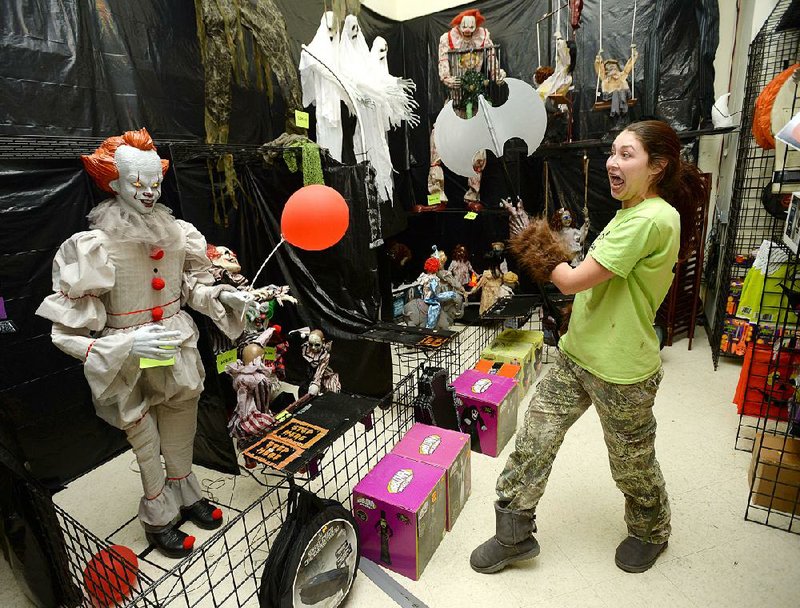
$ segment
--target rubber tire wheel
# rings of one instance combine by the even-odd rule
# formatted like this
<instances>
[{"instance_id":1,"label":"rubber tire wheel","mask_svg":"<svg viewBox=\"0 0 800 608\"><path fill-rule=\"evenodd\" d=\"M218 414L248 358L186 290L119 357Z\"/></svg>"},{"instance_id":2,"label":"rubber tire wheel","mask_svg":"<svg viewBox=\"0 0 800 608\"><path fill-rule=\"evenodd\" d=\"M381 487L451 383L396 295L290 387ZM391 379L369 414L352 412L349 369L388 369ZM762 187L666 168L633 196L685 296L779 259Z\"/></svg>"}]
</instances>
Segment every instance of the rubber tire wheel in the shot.
<instances>
[{"instance_id":1,"label":"rubber tire wheel","mask_svg":"<svg viewBox=\"0 0 800 608\"><path fill-rule=\"evenodd\" d=\"M292 536L290 545L282 562L284 566L282 577L279 585L280 589L280 600L277 606L271 604L267 595L267 588L269 576L268 566L269 562L265 565L259 595L259 603L262 608L293 608L293 587L296 575L308 544L321 528L328 522L335 520L345 520L354 530L357 545L353 547L356 557L352 576L349 581L343 603L352 588L353 583L357 574L360 560L360 540L358 536L358 527L352 514L339 503L331 500L325 500L327 506L304 525L300 526Z\"/></svg>"}]
</instances>

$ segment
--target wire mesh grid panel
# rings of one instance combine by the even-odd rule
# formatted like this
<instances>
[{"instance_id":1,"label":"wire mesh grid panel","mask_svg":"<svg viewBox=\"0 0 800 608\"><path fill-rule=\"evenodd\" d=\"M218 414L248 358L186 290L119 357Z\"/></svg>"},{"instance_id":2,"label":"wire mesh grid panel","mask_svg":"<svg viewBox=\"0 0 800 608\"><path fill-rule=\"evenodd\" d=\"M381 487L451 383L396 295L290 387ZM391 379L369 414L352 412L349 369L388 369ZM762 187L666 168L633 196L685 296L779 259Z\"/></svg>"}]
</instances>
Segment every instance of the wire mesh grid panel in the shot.
<instances>
[{"instance_id":1,"label":"wire mesh grid panel","mask_svg":"<svg viewBox=\"0 0 800 608\"><path fill-rule=\"evenodd\" d=\"M154 561L147 551L141 554L136 570L126 565L125 557L108 550L114 543L98 536L80 523L61 507L55 505L64 538L69 574L75 598L71 605L88 607L102 603L132 607L215 608L258 606L258 593L265 561L287 515L288 486L284 476L265 469L251 472L244 479L256 481L255 500L246 500L241 510L226 504L231 518L223 527L198 544L191 555L177 563ZM414 404L420 377L426 367L445 367L451 379L475 363L483 350L503 328L502 323L463 327L448 348L427 351L396 346L395 373L406 372L370 414L347 431L294 480L323 497L334 499L350 509L353 488L402 437L414 423Z\"/></svg>"},{"instance_id":2,"label":"wire mesh grid panel","mask_svg":"<svg viewBox=\"0 0 800 608\"><path fill-rule=\"evenodd\" d=\"M745 516L747 520L800 535L800 438L787 434L778 435L759 434L754 449L749 472L750 486L750 494Z\"/></svg>"},{"instance_id":3,"label":"wire mesh grid panel","mask_svg":"<svg viewBox=\"0 0 800 608\"><path fill-rule=\"evenodd\" d=\"M727 225L715 219L715 232L723 234L717 274L714 326L708 334L715 367L721 356L743 356L741 349L723 348L727 328L735 326L727 309L732 292L743 279L748 269L747 261L764 240L772 237L776 219L766 211L762 201L772 182L775 159L774 150L761 148L751 134L755 113L755 101L764 88L780 73L797 60L797 50L800 45L800 32L796 30L776 32L776 27L790 6L792 0L780 0L750 46L748 65L749 76L744 97L735 175Z\"/></svg>"},{"instance_id":4,"label":"wire mesh grid panel","mask_svg":"<svg viewBox=\"0 0 800 608\"><path fill-rule=\"evenodd\" d=\"M734 397L739 416L735 447L739 450L752 451L758 433L785 433L789 412L789 405L796 389L798 370L800 366L800 348L795 347L800 329L797 312L800 305L800 269L796 255L780 242L780 235L776 235L762 249L758 257L763 257L763 271L755 268L745 281L742 299L735 313L744 319L746 335L738 342L742 347L744 359L739 381Z\"/></svg>"},{"instance_id":5,"label":"wire mesh grid panel","mask_svg":"<svg viewBox=\"0 0 800 608\"><path fill-rule=\"evenodd\" d=\"M110 568L107 558L99 562L97 557L109 553L109 543L100 539L57 506L61 523L73 578L83 591L84 600L74 606L114 605L137 607L157 607L168 606L177 608L258 606L257 593L264 561L286 515L285 493L277 486L267 490L256 502L233 518L213 536L198 546L191 555L169 570L154 568L152 562L138 561L142 567L135 569L123 569L118 565L123 560L112 560ZM159 574L157 579L143 572L144 567Z\"/></svg>"},{"instance_id":6,"label":"wire mesh grid panel","mask_svg":"<svg viewBox=\"0 0 800 608\"><path fill-rule=\"evenodd\" d=\"M426 366L441 367L453 371L459 369L460 361L459 350L461 346L460 334L451 339L447 344L438 348L428 348L410 347L399 344L394 344L392 353L393 365L393 384L399 385L405 382L406 378L417 370Z\"/></svg>"},{"instance_id":7,"label":"wire mesh grid panel","mask_svg":"<svg viewBox=\"0 0 800 608\"><path fill-rule=\"evenodd\" d=\"M107 605L122 605L134 607L217 608L258 606L258 593L264 562L287 514L288 488L285 477L266 470L250 473L265 489L257 499L232 518L225 526L198 545L193 553L169 570L144 557L136 570L124 566L124 560L112 560L112 566L97 565L95 556L107 553L111 543L98 537L56 504L59 520L64 537L70 576L73 584L81 590L72 605L90 607L108 598ZM348 430L329 447L318 462L311 463L304 473L295 477L296 482L327 498L335 499L350 509L352 488L394 446L413 423L412 401L416 393L417 374L415 370L395 386L365 420Z\"/></svg>"}]
</instances>

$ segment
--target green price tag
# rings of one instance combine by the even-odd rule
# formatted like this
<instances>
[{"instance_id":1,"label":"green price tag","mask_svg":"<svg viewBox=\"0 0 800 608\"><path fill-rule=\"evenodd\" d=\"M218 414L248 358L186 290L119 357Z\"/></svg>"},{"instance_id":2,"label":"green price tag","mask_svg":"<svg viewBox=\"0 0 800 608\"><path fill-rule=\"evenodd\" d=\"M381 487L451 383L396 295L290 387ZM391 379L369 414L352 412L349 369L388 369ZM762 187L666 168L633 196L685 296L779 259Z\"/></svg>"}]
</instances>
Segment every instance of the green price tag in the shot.
<instances>
[{"instance_id":1,"label":"green price tag","mask_svg":"<svg viewBox=\"0 0 800 608\"><path fill-rule=\"evenodd\" d=\"M441 194L439 193L435 193L433 194L429 194L427 197L427 201L429 206L437 205L440 204L441 200Z\"/></svg>"},{"instance_id":2,"label":"green price tag","mask_svg":"<svg viewBox=\"0 0 800 608\"><path fill-rule=\"evenodd\" d=\"M176 360L174 356L170 358L165 360L152 359L143 357L140 360L139 365L140 369L145 369L157 367L174 366ZM168 349L174 348L172 347L162 347Z\"/></svg>"},{"instance_id":3,"label":"green price tag","mask_svg":"<svg viewBox=\"0 0 800 608\"><path fill-rule=\"evenodd\" d=\"M471 220L473 220L477 218L478 216L477 212L468 212L464 217L464 219Z\"/></svg>"},{"instance_id":4,"label":"green price tag","mask_svg":"<svg viewBox=\"0 0 800 608\"><path fill-rule=\"evenodd\" d=\"M218 374L224 373L227 366L232 363L236 362L237 358L237 351L235 348L219 354L216 358L216 363Z\"/></svg>"},{"instance_id":5,"label":"green price tag","mask_svg":"<svg viewBox=\"0 0 800 608\"><path fill-rule=\"evenodd\" d=\"M295 118L296 126L300 128L309 128L309 114L306 112L298 110L295 110Z\"/></svg>"},{"instance_id":6,"label":"green price tag","mask_svg":"<svg viewBox=\"0 0 800 608\"><path fill-rule=\"evenodd\" d=\"M277 357L276 347L264 347L264 353L262 356L263 360L275 361Z\"/></svg>"}]
</instances>

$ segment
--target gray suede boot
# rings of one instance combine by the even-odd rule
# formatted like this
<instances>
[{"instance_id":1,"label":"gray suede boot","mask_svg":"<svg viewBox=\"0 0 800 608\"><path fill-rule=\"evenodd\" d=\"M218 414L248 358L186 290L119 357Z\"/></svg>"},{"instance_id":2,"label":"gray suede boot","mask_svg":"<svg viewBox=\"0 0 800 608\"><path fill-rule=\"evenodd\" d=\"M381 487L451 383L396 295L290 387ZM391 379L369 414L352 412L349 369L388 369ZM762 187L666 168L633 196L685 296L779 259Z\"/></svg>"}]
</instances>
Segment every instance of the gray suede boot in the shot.
<instances>
[{"instance_id":1,"label":"gray suede boot","mask_svg":"<svg viewBox=\"0 0 800 608\"><path fill-rule=\"evenodd\" d=\"M539 545L533 535L536 530L534 515L528 512L520 511L514 511L504 508L499 501L494 502L496 517L496 535L482 544L473 551L470 558L470 564L473 570L482 573L493 573L501 570L510 563L530 559L538 555L540 550Z\"/></svg>"}]
</instances>

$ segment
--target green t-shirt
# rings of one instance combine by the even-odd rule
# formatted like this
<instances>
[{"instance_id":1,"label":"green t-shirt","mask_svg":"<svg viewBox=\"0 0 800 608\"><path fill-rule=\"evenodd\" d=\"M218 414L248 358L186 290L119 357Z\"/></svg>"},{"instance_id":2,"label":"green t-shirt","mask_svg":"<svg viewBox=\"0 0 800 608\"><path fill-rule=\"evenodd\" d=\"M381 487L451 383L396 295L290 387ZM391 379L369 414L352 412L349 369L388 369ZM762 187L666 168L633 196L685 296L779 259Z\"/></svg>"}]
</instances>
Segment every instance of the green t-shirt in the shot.
<instances>
[{"instance_id":1,"label":"green t-shirt","mask_svg":"<svg viewBox=\"0 0 800 608\"><path fill-rule=\"evenodd\" d=\"M680 236L680 217L676 210L660 197L643 201L632 208L620 209L590 247L588 254L616 276L576 295L568 331L559 342L560 350L577 364L605 381L620 384L631 384L642 381L658 371L661 364L658 339L652 325L658 308L669 290L678 253Z\"/></svg>"}]
</instances>

